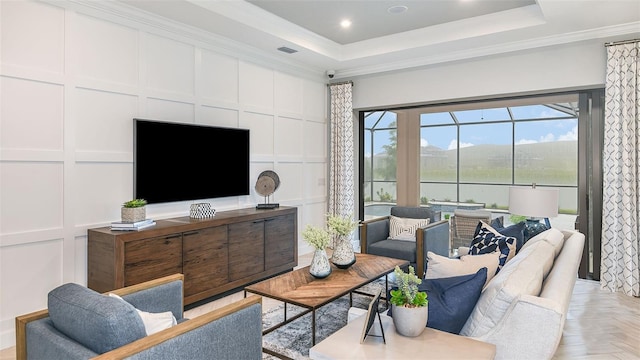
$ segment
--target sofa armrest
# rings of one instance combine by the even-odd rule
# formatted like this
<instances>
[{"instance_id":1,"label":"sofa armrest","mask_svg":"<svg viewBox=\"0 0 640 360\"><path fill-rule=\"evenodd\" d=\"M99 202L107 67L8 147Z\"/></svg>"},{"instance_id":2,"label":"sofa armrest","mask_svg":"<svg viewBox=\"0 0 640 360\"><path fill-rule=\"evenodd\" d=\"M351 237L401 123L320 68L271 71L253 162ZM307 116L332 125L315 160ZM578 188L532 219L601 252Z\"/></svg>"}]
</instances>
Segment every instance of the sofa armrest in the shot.
<instances>
[{"instance_id":1,"label":"sofa armrest","mask_svg":"<svg viewBox=\"0 0 640 360\"><path fill-rule=\"evenodd\" d=\"M510 310L493 329L481 337L472 337L475 339L490 343L495 344L497 351L496 359L552 359L562 336L565 317L562 307L558 302L548 299L530 295L522 295L512 306Z\"/></svg>"},{"instance_id":2,"label":"sofa armrest","mask_svg":"<svg viewBox=\"0 0 640 360\"><path fill-rule=\"evenodd\" d=\"M389 217L387 216L364 221L360 224L360 231L361 253L368 253L368 245L387 239L389 235Z\"/></svg>"},{"instance_id":3,"label":"sofa armrest","mask_svg":"<svg viewBox=\"0 0 640 360\"><path fill-rule=\"evenodd\" d=\"M93 358L94 360L115 359L147 359L151 358L166 359L180 358L191 359L231 358L246 359L260 359L262 355L262 297L255 295L246 298L179 324Z\"/></svg>"},{"instance_id":4,"label":"sofa armrest","mask_svg":"<svg viewBox=\"0 0 640 360\"><path fill-rule=\"evenodd\" d=\"M447 257L449 256L449 220L442 220L433 223L429 223L427 226L420 228L416 231L416 273L419 277L423 277L426 272L426 256L428 251Z\"/></svg>"}]
</instances>

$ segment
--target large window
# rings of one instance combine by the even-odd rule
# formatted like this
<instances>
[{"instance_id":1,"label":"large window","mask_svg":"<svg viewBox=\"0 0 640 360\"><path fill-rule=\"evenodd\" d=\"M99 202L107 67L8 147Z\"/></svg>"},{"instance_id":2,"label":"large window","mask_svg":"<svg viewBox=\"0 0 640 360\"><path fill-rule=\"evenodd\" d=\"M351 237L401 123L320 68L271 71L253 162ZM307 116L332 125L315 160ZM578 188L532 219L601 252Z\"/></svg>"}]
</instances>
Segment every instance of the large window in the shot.
<instances>
[{"instance_id":1,"label":"large window","mask_svg":"<svg viewBox=\"0 0 640 360\"><path fill-rule=\"evenodd\" d=\"M549 102L550 98L496 101L486 103L441 105L432 107L365 112L363 125L364 153L362 160L364 164L364 201L365 218L384 215L395 202L396 188L404 185L395 181L401 177L395 174L397 149L405 145L397 141L397 122L417 115L420 137L420 159L417 165L420 169L419 203L440 208L445 214L458 207L476 208L482 207L505 213L508 208L508 187L514 185L550 186L560 188L560 212L569 217L554 219L565 228L571 228L577 211L578 161L577 147L578 95L562 95Z\"/></svg>"}]
</instances>

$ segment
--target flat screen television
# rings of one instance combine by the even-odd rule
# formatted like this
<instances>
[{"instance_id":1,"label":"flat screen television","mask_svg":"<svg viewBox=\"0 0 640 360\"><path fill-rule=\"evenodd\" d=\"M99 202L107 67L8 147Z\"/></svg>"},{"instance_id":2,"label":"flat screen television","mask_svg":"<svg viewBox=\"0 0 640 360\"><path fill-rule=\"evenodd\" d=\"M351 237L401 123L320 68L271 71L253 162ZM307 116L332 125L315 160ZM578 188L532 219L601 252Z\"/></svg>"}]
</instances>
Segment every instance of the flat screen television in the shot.
<instances>
[{"instance_id":1,"label":"flat screen television","mask_svg":"<svg viewBox=\"0 0 640 360\"><path fill-rule=\"evenodd\" d=\"M229 128L141 119L134 119L134 197L144 199L150 204L249 195L250 138L248 129Z\"/></svg>"}]
</instances>

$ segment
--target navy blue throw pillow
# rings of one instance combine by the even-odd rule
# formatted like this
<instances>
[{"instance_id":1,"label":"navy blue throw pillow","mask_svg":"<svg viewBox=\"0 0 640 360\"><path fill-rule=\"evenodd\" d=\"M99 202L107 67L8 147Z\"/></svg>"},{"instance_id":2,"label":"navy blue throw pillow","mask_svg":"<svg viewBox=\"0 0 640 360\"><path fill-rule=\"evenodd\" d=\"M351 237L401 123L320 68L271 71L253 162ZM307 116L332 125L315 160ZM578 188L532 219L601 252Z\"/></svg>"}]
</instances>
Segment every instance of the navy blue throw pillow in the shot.
<instances>
[{"instance_id":1,"label":"navy blue throw pillow","mask_svg":"<svg viewBox=\"0 0 640 360\"><path fill-rule=\"evenodd\" d=\"M506 263L510 259L516 254L516 238L503 235L489 225L481 221L475 231L476 234L471 243L469 250L469 254L472 255L491 253L495 251L500 251L499 263L496 275Z\"/></svg>"},{"instance_id":2,"label":"navy blue throw pillow","mask_svg":"<svg viewBox=\"0 0 640 360\"><path fill-rule=\"evenodd\" d=\"M473 274L445 278L427 279L423 279L421 284L418 287L420 291L427 291L428 309L428 318L426 326L432 328L451 333L456 334L460 332L474 308L479 298L487 276L487 268L483 267ZM392 316L391 306L386 314ZM386 294L390 299L390 290Z\"/></svg>"},{"instance_id":3,"label":"navy blue throw pillow","mask_svg":"<svg viewBox=\"0 0 640 360\"><path fill-rule=\"evenodd\" d=\"M504 228L502 221L492 221L491 224L492 227L501 234L507 237L512 237L516 238L516 254L525 242L526 222L522 221L516 224ZM479 231L478 227L475 231Z\"/></svg>"}]
</instances>

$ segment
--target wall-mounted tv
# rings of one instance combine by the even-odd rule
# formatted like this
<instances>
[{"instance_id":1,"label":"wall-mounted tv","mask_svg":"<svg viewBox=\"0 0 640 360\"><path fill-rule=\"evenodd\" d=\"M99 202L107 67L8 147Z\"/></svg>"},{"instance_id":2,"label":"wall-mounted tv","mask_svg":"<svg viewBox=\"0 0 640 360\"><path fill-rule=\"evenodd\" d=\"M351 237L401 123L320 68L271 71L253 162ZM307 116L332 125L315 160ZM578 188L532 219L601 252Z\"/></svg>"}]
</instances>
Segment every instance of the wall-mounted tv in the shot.
<instances>
[{"instance_id":1,"label":"wall-mounted tv","mask_svg":"<svg viewBox=\"0 0 640 360\"><path fill-rule=\"evenodd\" d=\"M134 119L134 197L145 199L149 204L249 195L250 138L248 129L229 128L141 119Z\"/></svg>"}]
</instances>

